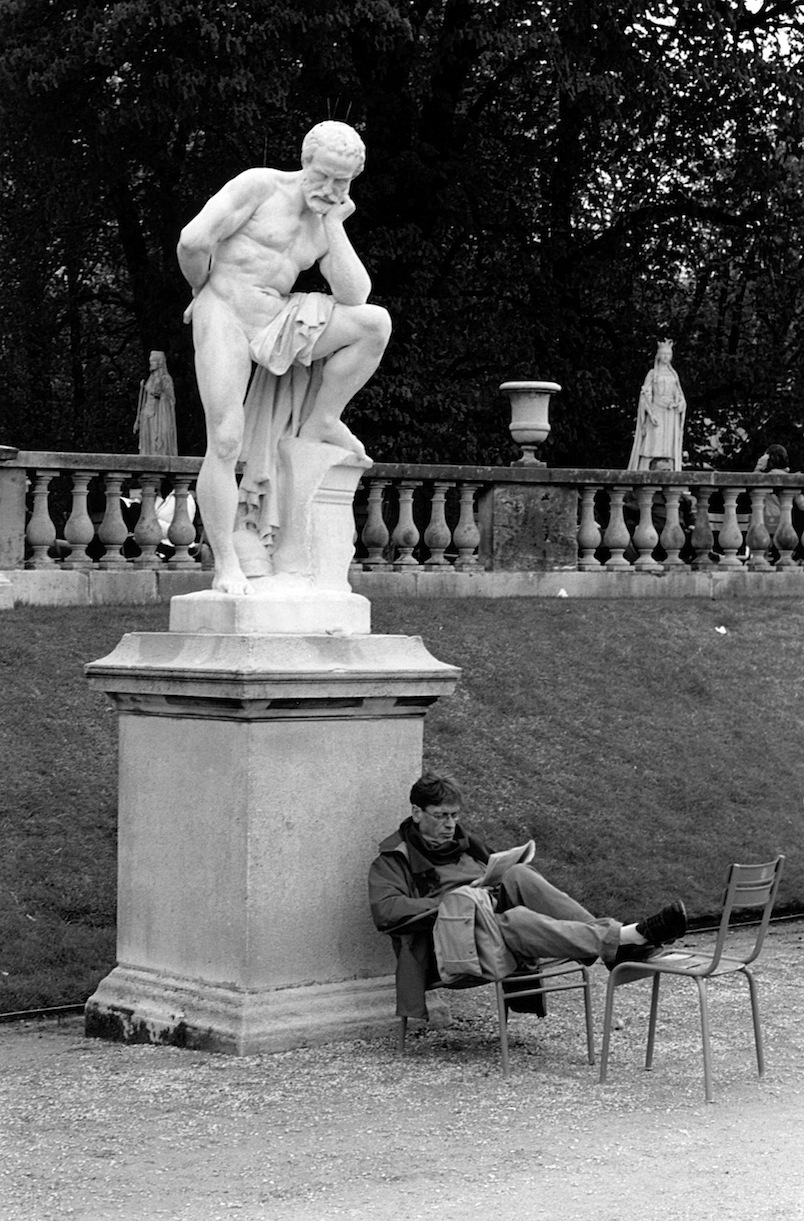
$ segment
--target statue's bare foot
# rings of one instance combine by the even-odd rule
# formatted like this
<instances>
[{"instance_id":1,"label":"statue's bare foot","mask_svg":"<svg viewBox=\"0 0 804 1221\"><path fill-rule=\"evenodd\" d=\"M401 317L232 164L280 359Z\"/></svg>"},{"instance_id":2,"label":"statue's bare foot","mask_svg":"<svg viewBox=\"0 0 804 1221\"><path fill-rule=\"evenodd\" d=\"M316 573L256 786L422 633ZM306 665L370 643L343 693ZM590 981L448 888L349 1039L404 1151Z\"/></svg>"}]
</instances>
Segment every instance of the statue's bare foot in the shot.
<instances>
[{"instance_id":1,"label":"statue's bare foot","mask_svg":"<svg viewBox=\"0 0 804 1221\"><path fill-rule=\"evenodd\" d=\"M341 420L321 421L310 419L300 429L299 436L305 440L318 441L340 447L355 453L361 461L369 461L365 448L362 443L348 428Z\"/></svg>"},{"instance_id":2,"label":"statue's bare foot","mask_svg":"<svg viewBox=\"0 0 804 1221\"><path fill-rule=\"evenodd\" d=\"M252 591L248 578L244 574L236 560L222 565L216 569L212 584L212 589L218 592L236 596L250 595Z\"/></svg>"}]
</instances>

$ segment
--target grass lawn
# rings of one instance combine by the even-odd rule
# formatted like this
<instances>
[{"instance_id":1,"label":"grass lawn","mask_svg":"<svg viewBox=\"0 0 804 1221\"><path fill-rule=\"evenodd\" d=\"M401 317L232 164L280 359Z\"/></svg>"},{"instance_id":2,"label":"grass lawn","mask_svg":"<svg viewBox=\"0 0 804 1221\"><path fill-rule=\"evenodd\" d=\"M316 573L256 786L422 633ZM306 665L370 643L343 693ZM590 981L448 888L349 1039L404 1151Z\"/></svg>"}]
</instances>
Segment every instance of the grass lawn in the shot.
<instances>
[{"instance_id":1,"label":"grass lawn","mask_svg":"<svg viewBox=\"0 0 804 1221\"><path fill-rule=\"evenodd\" d=\"M421 636L435 657L463 668L457 693L435 705L425 721L425 766L451 771L466 783L468 824L500 848L530 836L537 840L537 862L549 877L601 913L635 917L681 893L693 918L709 917L717 908L730 861L767 859L784 850L788 858L778 909L804 909L804 768L798 700L802 674L803 603L794 599L601 601L525 599L419 601L376 599L373 606L373 631ZM0 614L0 665L3 695L0 742L4 771L0 807L0 1011L83 1001L115 961L114 915L116 862L117 722L103 695L88 690L82 666L109 653L125 632L166 630L168 607L18 608Z\"/></svg>"}]
</instances>

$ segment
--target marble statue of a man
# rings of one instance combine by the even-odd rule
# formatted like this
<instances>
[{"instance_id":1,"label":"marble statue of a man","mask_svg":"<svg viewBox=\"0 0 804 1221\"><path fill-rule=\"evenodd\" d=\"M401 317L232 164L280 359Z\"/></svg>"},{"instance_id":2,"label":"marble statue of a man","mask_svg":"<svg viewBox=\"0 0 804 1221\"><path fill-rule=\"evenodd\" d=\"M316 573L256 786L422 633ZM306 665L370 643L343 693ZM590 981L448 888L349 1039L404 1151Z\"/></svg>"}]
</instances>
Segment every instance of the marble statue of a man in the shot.
<instances>
[{"instance_id":1,"label":"marble statue of a man","mask_svg":"<svg viewBox=\"0 0 804 1221\"><path fill-rule=\"evenodd\" d=\"M627 470L648 470L653 459L668 459L672 464L670 469L681 470L686 402L678 376L672 364L673 346L670 340L659 341L653 369L647 374L640 393L635 434Z\"/></svg>"},{"instance_id":2,"label":"marble statue of a man","mask_svg":"<svg viewBox=\"0 0 804 1221\"><path fill-rule=\"evenodd\" d=\"M204 524L215 562L214 590L237 595L251 592L235 543L235 520L259 502L257 528L261 539L269 539L283 512L276 493L277 448L283 439L294 437L337 447L352 454L356 463L369 465L363 445L340 419L346 405L377 369L391 333L390 319L385 309L369 303L370 278L347 236L343 224L356 210L350 196L351 182L364 166L365 148L358 134L346 124L329 121L316 125L303 140L300 171L251 168L228 182L181 232L177 253L182 272L192 288L193 300L184 319L192 319L197 379L207 425L207 449L196 487ZM330 294L292 292L298 274L318 262ZM241 456L246 464L239 493L234 470Z\"/></svg>"}]
</instances>

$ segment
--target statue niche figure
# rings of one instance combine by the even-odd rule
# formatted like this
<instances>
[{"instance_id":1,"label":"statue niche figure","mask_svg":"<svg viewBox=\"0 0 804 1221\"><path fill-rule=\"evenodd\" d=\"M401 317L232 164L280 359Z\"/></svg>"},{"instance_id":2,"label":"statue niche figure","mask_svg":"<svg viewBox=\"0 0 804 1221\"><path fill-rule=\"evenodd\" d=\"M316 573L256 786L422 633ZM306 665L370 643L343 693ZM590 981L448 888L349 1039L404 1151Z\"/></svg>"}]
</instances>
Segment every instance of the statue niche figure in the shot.
<instances>
[{"instance_id":1,"label":"statue niche figure","mask_svg":"<svg viewBox=\"0 0 804 1221\"><path fill-rule=\"evenodd\" d=\"M181 232L177 258L194 295L184 320L192 320L197 380L206 418L207 448L196 487L215 566L213 589L235 595L250 593L248 576L272 572L270 567L251 569L246 561L257 537L267 556L273 536L289 517L299 518L299 507L280 503L285 492L277 488L285 441L294 438L340 449L334 463L351 457L355 465L371 465L363 446L340 419L345 407L377 369L391 333L390 317L383 308L367 303L371 288L369 276L346 235L344 223L355 211L349 187L364 166L365 148L360 136L346 124L327 120L310 129L301 146L301 171L250 168L226 184ZM292 292L298 274L317 262L331 293ZM239 492L234 471L241 455L245 465ZM305 482L292 477L285 481L294 487Z\"/></svg>"},{"instance_id":2,"label":"statue niche figure","mask_svg":"<svg viewBox=\"0 0 804 1221\"><path fill-rule=\"evenodd\" d=\"M140 454L178 455L176 427L174 382L168 371L165 352L151 351L149 361L150 372L148 378L140 383L138 406L133 432L139 435L138 445Z\"/></svg>"},{"instance_id":3,"label":"statue niche figure","mask_svg":"<svg viewBox=\"0 0 804 1221\"><path fill-rule=\"evenodd\" d=\"M640 393L634 442L627 466L628 470L649 470L653 459L669 459L672 470L681 470L686 402L678 376L672 364L673 345L671 340L667 339L658 343L654 366L647 374Z\"/></svg>"}]
</instances>

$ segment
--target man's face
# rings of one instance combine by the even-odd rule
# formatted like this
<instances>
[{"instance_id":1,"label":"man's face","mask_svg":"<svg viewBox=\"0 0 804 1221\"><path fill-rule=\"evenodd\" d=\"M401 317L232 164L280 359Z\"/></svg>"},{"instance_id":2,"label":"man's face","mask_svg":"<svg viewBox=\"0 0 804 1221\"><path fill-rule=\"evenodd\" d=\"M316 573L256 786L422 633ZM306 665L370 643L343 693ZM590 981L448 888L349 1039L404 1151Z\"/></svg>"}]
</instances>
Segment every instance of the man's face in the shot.
<instances>
[{"instance_id":1,"label":"man's face","mask_svg":"<svg viewBox=\"0 0 804 1221\"><path fill-rule=\"evenodd\" d=\"M429 805L423 809L412 807L412 816L424 841L435 847L441 846L450 842L454 837L455 828L461 811L459 806L454 804L446 804L439 806Z\"/></svg>"},{"instance_id":2,"label":"man's face","mask_svg":"<svg viewBox=\"0 0 804 1221\"><path fill-rule=\"evenodd\" d=\"M319 147L303 170L301 184L304 198L308 208L320 215L324 214L334 205L340 203L347 197L355 168L354 159Z\"/></svg>"}]
</instances>

